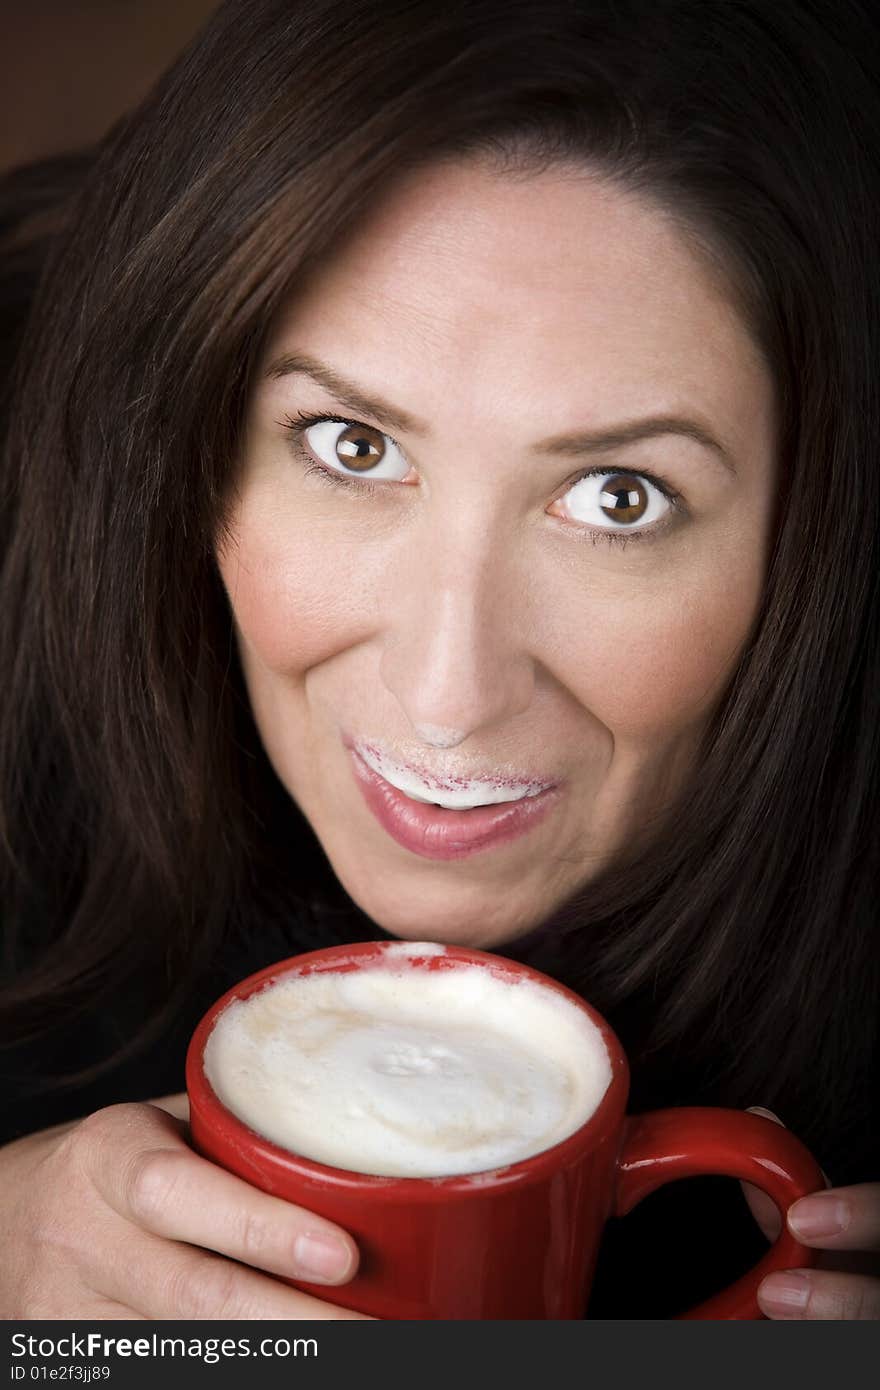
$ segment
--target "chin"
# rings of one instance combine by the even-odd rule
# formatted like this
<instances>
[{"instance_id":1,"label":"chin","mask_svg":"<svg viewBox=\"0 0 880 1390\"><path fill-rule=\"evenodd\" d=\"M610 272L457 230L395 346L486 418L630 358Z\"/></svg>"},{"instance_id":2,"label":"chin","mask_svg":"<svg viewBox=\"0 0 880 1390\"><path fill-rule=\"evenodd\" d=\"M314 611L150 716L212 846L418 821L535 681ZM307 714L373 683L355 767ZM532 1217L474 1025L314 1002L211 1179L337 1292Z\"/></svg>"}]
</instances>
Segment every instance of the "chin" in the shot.
<instances>
[{"instance_id":1,"label":"chin","mask_svg":"<svg viewBox=\"0 0 880 1390\"><path fill-rule=\"evenodd\" d=\"M439 901L432 894L414 894L408 902L406 892L388 893L388 879L366 884L348 878L337 870L337 875L351 898L380 927L394 937L408 941L428 941L490 950L525 934L537 919L494 915L484 896L467 889L442 895Z\"/></svg>"},{"instance_id":2,"label":"chin","mask_svg":"<svg viewBox=\"0 0 880 1390\"><path fill-rule=\"evenodd\" d=\"M442 925L434 926L424 921L420 927L405 928L396 924L382 925L392 935L402 940L411 941L430 941L450 945L456 945L489 951L508 942L522 932L514 929L475 927L473 921L450 925L448 921Z\"/></svg>"}]
</instances>

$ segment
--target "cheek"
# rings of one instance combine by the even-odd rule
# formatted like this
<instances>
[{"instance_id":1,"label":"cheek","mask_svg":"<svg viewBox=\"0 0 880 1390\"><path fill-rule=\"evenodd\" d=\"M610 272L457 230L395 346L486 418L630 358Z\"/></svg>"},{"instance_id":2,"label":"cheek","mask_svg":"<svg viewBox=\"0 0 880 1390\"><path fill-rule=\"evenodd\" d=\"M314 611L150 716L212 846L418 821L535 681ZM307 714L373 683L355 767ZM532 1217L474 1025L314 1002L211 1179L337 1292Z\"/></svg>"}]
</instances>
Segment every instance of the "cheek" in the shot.
<instances>
[{"instance_id":1,"label":"cheek","mask_svg":"<svg viewBox=\"0 0 880 1390\"><path fill-rule=\"evenodd\" d=\"M626 601L590 606L588 634L581 653L573 654L569 687L577 692L583 706L619 739L653 742L704 721L717 702L732 675L759 608L760 588L752 576L743 575L741 585L719 588L692 584L685 595L673 588L645 596L642 603L630 595Z\"/></svg>"},{"instance_id":2,"label":"cheek","mask_svg":"<svg viewBox=\"0 0 880 1390\"><path fill-rule=\"evenodd\" d=\"M293 676L326 661L355 642L364 630L372 604L353 548L328 545L320 529L284 527L257 512L241 516L230 540L218 553L218 563L238 630L252 655L271 673Z\"/></svg>"}]
</instances>

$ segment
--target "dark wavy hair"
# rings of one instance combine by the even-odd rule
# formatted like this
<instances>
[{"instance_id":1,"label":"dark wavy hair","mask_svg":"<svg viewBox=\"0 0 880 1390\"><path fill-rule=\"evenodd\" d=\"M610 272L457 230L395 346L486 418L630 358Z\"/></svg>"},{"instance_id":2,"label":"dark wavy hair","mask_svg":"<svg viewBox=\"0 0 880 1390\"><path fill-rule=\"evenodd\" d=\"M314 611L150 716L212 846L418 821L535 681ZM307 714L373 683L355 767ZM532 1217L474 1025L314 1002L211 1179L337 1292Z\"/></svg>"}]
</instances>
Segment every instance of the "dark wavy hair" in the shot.
<instances>
[{"instance_id":1,"label":"dark wavy hair","mask_svg":"<svg viewBox=\"0 0 880 1390\"><path fill-rule=\"evenodd\" d=\"M644 1073L671 1079L687 1064L727 1103L776 1104L808 1141L829 1132L850 1155L865 1137L878 1005L878 537L880 533L880 291L878 285L880 134L877 19L854 0L363 0L228 0L140 108L122 122L80 173L51 233L10 396L2 488L0 846L7 1036L19 1041L74 1022L137 969L157 980L138 1045L154 1033L227 929L231 912L265 886L292 909L314 880L317 860L307 824L292 848L277 831L279 788L253 728L215 561L253 368L275 309L397 174L439 157L479 156L513 173L572 159L662 207L726 281L774 375L783 420L773 550L760 615L704 737L695 776L637 852L624 852L528 938L507 947L568 980L614 1020Z\"/></svg>"}]
</instances>

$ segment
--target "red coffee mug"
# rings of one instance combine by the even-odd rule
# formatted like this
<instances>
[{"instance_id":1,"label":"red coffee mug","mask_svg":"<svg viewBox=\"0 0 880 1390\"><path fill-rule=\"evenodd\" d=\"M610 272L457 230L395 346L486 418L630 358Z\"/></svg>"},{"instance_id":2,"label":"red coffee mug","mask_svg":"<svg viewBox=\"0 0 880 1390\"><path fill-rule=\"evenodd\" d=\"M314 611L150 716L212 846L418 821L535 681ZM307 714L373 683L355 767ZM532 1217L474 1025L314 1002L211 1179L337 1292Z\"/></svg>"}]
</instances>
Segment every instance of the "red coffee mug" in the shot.
<instances>
[{"instance_id":1,"label":"red coffee mug","mask_svg":"<svg viewBox=\"0 0 880 1390\"><path fill-rule=\"evenodd\" d=\"M579 997L540 972L484 952L449 945L440 953L393 956L394 969L445 970L477 965L512 983L525 977L560 994L583 1010L602 1033L611 1060L612 1080L596 1111L575 1133L546 1151L493 1171L437 1178L383 1177L328 1167L281 1148L251 1130L224 1107L205 1076L202 1057L208 1037L222 1009L286 977L326 971L347 972L382 964L390 943L376 942L329 948L282 961L249 977L224 995L202 1019L189 1045L186 1068L193 1145L201 1154L255 1186L329 1219L351 1234L360 1249L360 1270L348 1284L328 1290L336 1304L384 1319L579 1319L587 1306L602 1229L607 1218L624 1216L643 1198L668 1181L701 1174L726 1175L753 1183L769 1195L782 1213L798 1198L825 1188L821 1170L803 1145L785 1128L754 1114L717 1108L675 1108L626 1117L630 1071L622 1047L607 1023ZM682 1316L691 1319L760 1319L755 1292L770 1271L812 1266L817 1253L794 1240L784 1222L780 1237L756 1267L728 1288ZM328 1287L291 1279L285 1282L327 1299Z\"/></svg>"}]
</instances>

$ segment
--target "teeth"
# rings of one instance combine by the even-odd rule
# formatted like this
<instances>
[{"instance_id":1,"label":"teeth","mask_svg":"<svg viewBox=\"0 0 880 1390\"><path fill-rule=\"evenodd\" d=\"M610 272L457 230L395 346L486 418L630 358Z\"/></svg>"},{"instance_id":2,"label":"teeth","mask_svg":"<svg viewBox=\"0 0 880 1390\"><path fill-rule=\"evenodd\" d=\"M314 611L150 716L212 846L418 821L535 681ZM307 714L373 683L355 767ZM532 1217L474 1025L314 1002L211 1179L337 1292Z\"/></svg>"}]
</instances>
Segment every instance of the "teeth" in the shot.
<instances>
[{"instance_id":1,"label":"teeth","mask_svg":"<svg viewBox=\"0 0 880 1390\"><path fill-rule=\"evenodd\" d=\"M454 801L446 802L421 796L411 791L403 792L410 799L425 804L437 806L444 809L457 810L474 809L478 806L489 804L485 802L463 802L460 798ZM521 799L524 793L507 799L511 801ZM397 789L403 791L402 787Z\"/></svg>"},{"instance_id":2,"label":"teeth","mask_svg":"<svg viewBox=\"0 0 880 1390\"><path fill-rule=\"evenodd\" d=\"M413 792L404 793L409 797L408 798L421 803L441 806L444 804L438 801L436 802L432 801L425 797L419 796ZM445 809L449 809L447 806Z\"/></svg>"}]
</instances>

